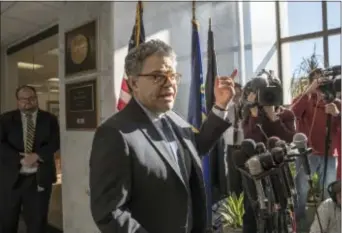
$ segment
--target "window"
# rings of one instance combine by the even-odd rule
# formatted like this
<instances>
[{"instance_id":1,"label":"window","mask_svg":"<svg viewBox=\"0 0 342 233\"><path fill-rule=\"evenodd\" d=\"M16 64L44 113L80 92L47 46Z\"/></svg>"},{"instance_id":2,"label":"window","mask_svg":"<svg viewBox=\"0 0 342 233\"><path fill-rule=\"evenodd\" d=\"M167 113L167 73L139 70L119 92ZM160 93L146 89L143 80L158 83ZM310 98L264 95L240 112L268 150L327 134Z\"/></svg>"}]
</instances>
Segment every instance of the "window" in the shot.
<instances>
[{"instance_id":1,"label":"window","mask_svg":"<svg viewBox=\"0 0 342 233\"><path fill-rule=\"evenodd\" d=\"M322 2L280 2L281 30L281 37L286 37L303 34L310 33L322 30Z\"/></svg>"},{"instance_id":2,"label":"window","mask_svg":"<svg viewBox=\"0 0 342 233\"><path fill-rule=\"evenodd\" d=\"M328 39L329 49L329 66L340 65L341 63L341 34L337 35L331 36L330 35Z\"/></svg>"},{"instance_id":3,"label":"window","mask_svg":"<svg viewBox=\"0 0 342 233\"><path fill-rule=\"evenodd\" d=\"M341 11L341 4L340 2L336 2L331 1L327 2L327 19L328 29L337 28L341 27L341 17L340 19Z\"/></svg>"},{"instance_id":4,"label":"window","mask_svg":"<svg viewBox=\"0 0 342 233\"><path fill-rule=\"evenodd\" d=\"M324 60L323 53L323 38L316 38L318 39L313 39L295 42L286 43L282 44L282 75L283 79L284 101L285 104L290 104L292 96L291 95L291 84L292 78L299 78L307 75L307 63L303 64L303 61L309 59L313 55L314 51L320 67L322 66Z\"/></svg>"}]
</instances>

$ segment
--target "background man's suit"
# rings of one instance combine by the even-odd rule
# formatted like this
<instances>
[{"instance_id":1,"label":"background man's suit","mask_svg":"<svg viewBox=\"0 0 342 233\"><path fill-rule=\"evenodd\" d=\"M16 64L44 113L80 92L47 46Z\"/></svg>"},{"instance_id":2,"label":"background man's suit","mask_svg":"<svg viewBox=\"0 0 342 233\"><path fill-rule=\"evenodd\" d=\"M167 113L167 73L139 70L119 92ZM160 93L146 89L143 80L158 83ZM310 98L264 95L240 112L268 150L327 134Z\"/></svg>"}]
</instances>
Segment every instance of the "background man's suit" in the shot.
<instances>
[{"instance_id":1,"label":"background man's suit","mask_svg":"<svg viewBox=\"0 0 342 233\"><path fill-rule=\"evenodd\" d=\"M54 159L54 153L59 150L60 146L59 129L58 121L56 117L46 111L38 110L37 114L35 132L35 138L33 146L33 153L37 153L43 161L39 163L37 172L31 175L24 175L20 174L21 165L20 161L22 157L18 154L25 151L24 146L23 126L21 113L18 109L4 114L0 116L0 185L1 189L0 194L0 216L2 221L11 222L10 225L14 226L23 205L23 215L31 225L32 232L40 232L45 233L45 229L41 229L47 219L47 213L51 193L52 183L56 182L56 169ZM35 193L33 189L37 190L37 186L41 187L45 190ZM2 233L13 233L8 230L4 230L4 225L0 226L0 230L7 231Z\"/></svg>"},{"instance_id":2,"label":"background man's suit","mask_svg":"<svg viewBox=\"0 0 342 233\"><path fill-rule=\"evenodd\" d=\"M222 134L231 124L213 113L209 114L206 122L201 129L200 133L194 134L189 124L172 111L168 112L166 115L172 127L183 150L179 158L184 159L185 169L189 177L184 176L171 158L167 149L168 145L162 138L146 114L133 98L128 105L120 112L113 116L98 128L94 139L90 162L91 209L94 220L103 233L187 233L187 216L189 206L192 206L192 233L201 233L205 232L207 221L206 201L204 184L199 155L205 154Z\"/></svg>"}]
</instances>

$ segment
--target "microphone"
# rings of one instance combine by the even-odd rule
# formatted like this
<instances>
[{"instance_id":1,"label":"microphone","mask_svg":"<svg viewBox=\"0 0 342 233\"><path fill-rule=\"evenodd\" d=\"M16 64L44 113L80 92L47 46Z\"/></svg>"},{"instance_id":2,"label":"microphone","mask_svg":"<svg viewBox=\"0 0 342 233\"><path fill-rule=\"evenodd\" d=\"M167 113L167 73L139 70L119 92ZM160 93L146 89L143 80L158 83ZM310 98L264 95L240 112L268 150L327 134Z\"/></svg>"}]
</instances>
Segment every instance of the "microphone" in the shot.
<instances>
[{"instance_id":1,"label":"microphone","mask_svg":"<svg viewBox=\"0 0 342 233\"><path fill-rule=\"evenodd\" d=\"M268 150L270 150L275 147L276 147L276 143L281 140L279 139L281 138L274 136L270 137L267 141L267 146Z\"/></svg>"},{"instance_id":2,"label":"microphone","mask_svg":"<svg viewBox=\"0 0 342 233\"><path fill-rule=\"evenodd\" d=\"M312 149L307 147L307 142L308 140L306 135L302 133L296 133L293 138L293 142L298 150L300 154L300 156L299 156L303 165L303 167L305 174L309 176L311 175L311 171L309 162L308 158L308 154L312 152Z\"/></svg>"},{"instance_id":3,"label":"microphone","mask_svg":"<svg viewBox=\"0 0 342 233\"><path fill-rule=\"evenodd\" d=\"M268 152L259 155L261 165L262 165L263 169L267 171L269 170L273 171L269 173L269 180L266 179L266 182L269 182L270 184L266 186L271 186L271 191L273 192L273 196L275 201L275 206L277 210L281 207L285 209L287 205L286 200L287 197L284 196L284 192L285 192L283 187L284 183L280 169L275 162L271 153L267 151Z\"/></svg>"},{"instance_id":4,"label":"microphone","mask_svg":"<svg viewBox=\"0 0 342 233\"><path fill-rule=\"evenodd\" d=\"M247 156L247 159L252 157L253 155L254 157L254 153L256 148L256 144L254 140L252 139L244 139L241 144L241 152Z\"/></svg>"},{"instance_id":5,"label":"microphone","mask_svg":"<svg viewBox=\"0 0 342 233\"><path fill-rule=\"evenodd\" d=\"M242 153L240 150L235 150L232 155L232 158L235 168L241 173L242 177L242 185L244 192L247 196L251 203L254 210L255 210L256 204L255 202L257 198L255 186L252 181L252 178L246 170L246 166L245 165L248 159L246 154Z\"/></svg>"},{"instance_id":6,"label":"microphone","mask_svg":"<svg viewBox=\"0 0 342 233\"><path fill-rule=\"evenodd\" d=\"M284 163L283 169L285 173L285 177L287 181L287 183L290 189L292 194L294 197L295 200L297 196L297 192L293 177L288 163ZM276 145L277 147L282 148L284 156L285 155L287 155L287 147L285 141L281 140L276 143ZM276 151L275 153L277 153Z\"/></svg>"},{"instance_id":7,"label":"microphone","mask_svg":"<svg viewBox=\"0 0 342 233\"><path fill-rule=\"evenodd\" d=\"M262 142L258 142L257 144L256 142L256 146L255 153L257 154L261 154L266 152L267 150L265 144Z\"/></svg>"},{"instance_id":8,"label":"microphone","mask_svg":"<svg viewBox=\"0 0 342 233\"><path fill-rule=\"evenodd\" d=\"M287 198L293 197L292 196L291 189L288 183L288 181L286 177L286 173L284 167L285 166L284 159L284 154L285 156L283 149L279 147L276 147L271 150L271 153L275 163L276 163L277 167L279 167L280 171L279 175L281 176L280 179L283 185L284 188L285 186L285 190L284 190Z\"/></svg>"},{"instance_id":9,"label":"microphone","mask_svg":"<svg viewBox=\"0 0 342 233\"><path fill-rule=\"evenodd\" d=\"M267 209L266 204L267 198L266 198L262 183L260 178L255 178L255 176L261 175L264 171L262 167L258 157L257 156L253 156L247 160L246 165L251 175L254 176L254 181L256 189L259 206L261 210L265 210Z\"/></svg>"}]
</instances>

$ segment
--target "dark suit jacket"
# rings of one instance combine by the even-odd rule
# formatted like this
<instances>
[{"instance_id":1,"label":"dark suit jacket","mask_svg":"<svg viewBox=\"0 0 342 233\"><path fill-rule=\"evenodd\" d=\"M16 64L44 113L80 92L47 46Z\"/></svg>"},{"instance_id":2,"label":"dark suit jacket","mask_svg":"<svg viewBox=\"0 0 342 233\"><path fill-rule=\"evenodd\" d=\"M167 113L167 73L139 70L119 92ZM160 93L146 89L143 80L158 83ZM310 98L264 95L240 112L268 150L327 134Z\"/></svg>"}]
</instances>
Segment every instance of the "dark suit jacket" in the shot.
<instances>
[{"instance_id":1,"label":"dark suit jacket","mask_svg":"<svg viewBox=\"0 0 342 233\"><path fill-rule=\"evenodd\" d=\"M207 120L203 125L199 133L194 134L189 124L172 111L167 114L173 125L175 131L191 158L192 166L189 182L190 192L175 164L167 154L166 143L159 135L148 117L135 100L131 100L129 104L120 112L113 116L97 129L93 143L90 161L90 185L91 209L94 220L102 233L186 233L187 210L189 198L191 194L193 210L193 233L205 233L207 225L206 197L200 159L199 155L205 155L219 137L231 124L210 112Z\"/></svg>"},{"instance_id":2,"label":"dark suit jacket","mask_svg":"<svg viewBox=\"0 0 342 233\"><path fill-rule=\"evenodd\" d=\"M20 152L24 152L23 129L20 110L16 110L5 113L0 116L0 179L2 187L12 188L18 178L19 172L21 168L20 159L22 158L19 154ZM37 182L42 187L50 185L56 181L56 170L54 158L54 153L60 149L60 137L58 120L55 116L46 111L38 110L37 115L36 124L35 139L33 147L33 152L38 154L43 161L39 165L37 173Z\"/></svg>"}]
</instances>

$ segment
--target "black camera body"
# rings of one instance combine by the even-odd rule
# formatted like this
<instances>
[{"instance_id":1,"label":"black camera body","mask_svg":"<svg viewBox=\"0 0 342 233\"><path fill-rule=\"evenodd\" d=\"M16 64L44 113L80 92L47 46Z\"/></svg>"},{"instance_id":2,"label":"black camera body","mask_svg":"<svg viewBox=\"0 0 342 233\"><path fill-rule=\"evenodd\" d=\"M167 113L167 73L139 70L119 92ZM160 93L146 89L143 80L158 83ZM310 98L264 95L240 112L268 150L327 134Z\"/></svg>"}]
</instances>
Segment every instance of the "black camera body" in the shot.
<instances>
[{"instance_id":1,"label":"black camera body","mask_svg":"<svg viewBox=\"0 0 342 233\"><path fill-rule=\"evenodd\" d=\"M278 86L269 85L269 86L259 89L258 96L257 95L258 103L261 106L281 106L283 103L283 95L282 88Z\"/></svg>"},{"instance_id":2,"label":"black camera body","mask_svg":"<svg viewBox=\"0 0 342 233\"><path fill-rule=\"evenodd\" d=\"M328 101L332 101L336 98L337 94L341 92L341 78L336 78L336 77L341 75L341 66L334 66L328 68L319 70L320 76L323 77L323 81L320 83L318 88L324 95L326 100Z\"/></svg>"}]
</instances>

